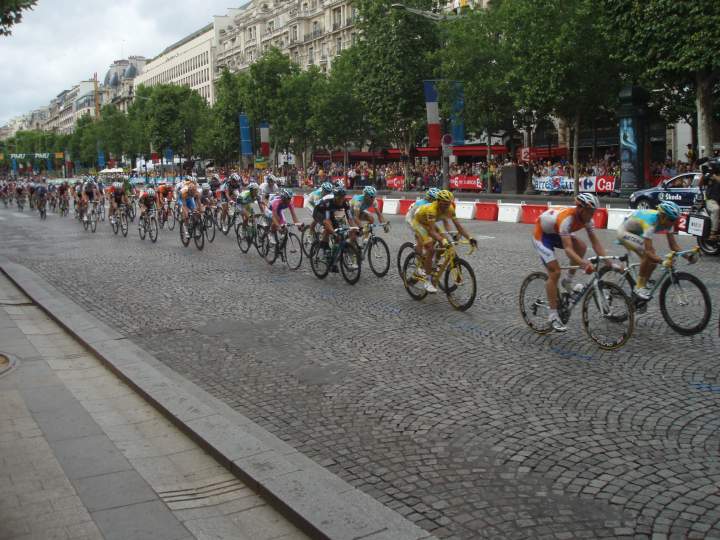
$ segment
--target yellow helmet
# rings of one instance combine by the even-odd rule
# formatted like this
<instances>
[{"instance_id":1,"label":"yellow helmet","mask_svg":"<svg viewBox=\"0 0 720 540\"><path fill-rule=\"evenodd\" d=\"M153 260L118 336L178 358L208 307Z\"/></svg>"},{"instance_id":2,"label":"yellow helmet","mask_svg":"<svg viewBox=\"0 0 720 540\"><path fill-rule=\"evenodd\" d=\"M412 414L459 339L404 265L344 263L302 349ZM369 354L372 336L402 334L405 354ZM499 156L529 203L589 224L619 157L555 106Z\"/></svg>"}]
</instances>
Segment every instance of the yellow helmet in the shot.
<instances>
[{"instance_id":1,"label":"yellow helmet","mask_svg":"<svg viewBox=\"0 0 720 540\"><path fill-rule=\"evenodd\" d=\"M454 200L454 196L452 192L448 190L442 190L436 195L436 200L442 202L451 202Z\"/></svg>"}]
</instances>

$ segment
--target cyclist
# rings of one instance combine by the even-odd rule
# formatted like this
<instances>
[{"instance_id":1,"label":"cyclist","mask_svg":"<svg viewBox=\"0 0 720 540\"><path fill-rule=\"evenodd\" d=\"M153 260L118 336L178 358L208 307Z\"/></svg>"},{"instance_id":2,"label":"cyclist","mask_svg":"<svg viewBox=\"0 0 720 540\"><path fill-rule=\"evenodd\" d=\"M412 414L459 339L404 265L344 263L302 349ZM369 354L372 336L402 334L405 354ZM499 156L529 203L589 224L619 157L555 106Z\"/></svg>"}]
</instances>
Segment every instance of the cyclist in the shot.
<instances>
[{"instance_id":1,"label":"cyclist","mask_svg":"<svg viewBox=\"0 0 720 540\"><path fill-rule=\"evenodd\" d=\"M315 221L313 216L315 208L325 196L330 195L332 192L334 187L331 182L323 182L319 188L309 193L305 202L305 206L310 214L312 220L310 227L312 232L314 232L316 228L316 224L319 226L320 222Z\"/></svg>"},{"instance_id":2,"label":"cyclist","mask_svg":"<svg viewBox=\"0 0 720 540\"><path fill-rule=\"evenodd\" d=\"M454 195L448 190L439 190L435 201L429 204L425 204L415 211L412 221L412 225L418 239L419 254L423 262L423 266L417 270L419 276L425 277L432 272L432 268L435 251L435 242L439 242L443 247L447 247L449 241L440 232L437 226L437 220L452 221L459 233L466 238L475 246L476 242L459 222L455 216ZM429 293L435 293L438 291L430 281L425 280L425 290Z\"/></svg>"},{"instance_id":3,"label":"cyclist","mask_svg":"<svg viewBox=\"0 0 720 540\"><path fill-rule=\"evenodd\" d=\"M228 203L237 199L239 194L240 178L238 174L232 174L225 183L220 186L220 198L222 205L222 214L223 218L226 218L228 214Z\"/></svg>"},{"instance_id":4,"label":"cyclist","mask_svg":"<svg viewBox=\"0 0 720 540\"><path fill-rule=\"evenodd\" d=\"M385 233L389 231L389 223L384 218L380 210L376 200L377 190L372 186L365 186L362 194L356 195L349 201L356 221L361 224L364 220L371 226L374 222L374 218L369 210L374 208L377 214L379 222L384 224ZM369 228L365 228L363 232L364 239L367 239L369 232Z\"/></svg>"},{"instance_id":5,"label":"cyclist","mask_svg":"<svg viewBox=\"0 0 720 540\"><path fill-rule=\"evenodd\" d=\"M271 197L279 192L279 188L277 184L275 176L270 172L265 176L265 180L260 186L260 192L262 196L265 201L269 201Z\"/></svg>"},{"instance_id":6,"label":"cyclist","mask_svg":"<svg viewBox=\"0 0 720 540\"><path fill-rule=\"evenodd\" d=\"M252 206L253 202L257 202L261 212L265 212L265 204L259 194L259 187L257 183L251 182L247 187L247 189L241 192L236 202L241 206L240 210L244 225L247 225L250 217L254 212Z\"/></svg>"},{"instance_id":7,"label":"cyclist","mask_svg":"<svg viewBox=\"0 0 720 540\"><path fill-rule=\"evenodd\" d=\"M549 319L553 329L559 333L567 330L557 313L558 301L558 284L561 274L560 266L555 256L554 249L563 249L573 265L580 266L587 274L593 270L592 264L584 258L588 246L575 235L578 230L585 229L596 254L600 256L606 256L604 248L594 230L593 216L595 211L599 206L599 201L595 195L588 193L581 193L576 198L574 207L562 209L550 209L542 213L537 219L533 238L533 243L548 273L546 288L550 308ZM563 279L561 284L568 292L572 292L575 270L570 270L568 278Z\"/></svg>"},{"instance_id":8,"label":"cyclist","mask_svg":"<svg viewBox=\"0 0 720 540\"><path fill-rule=\"evenodd\" d=\"M156 193L156 199L157 207L164 210L164 205L167 200L168 208L173 199L173 186L167 183L163 183L157 188ZM167 214L162 217L166 220L168 218Z\"/></svg>"},{"instance_id":9,"label":"cyclist","mask_svg":"<svg viewBox=\"0 0 720 540\"><path fill-rule=\"evenodd\" d=\"M109 216L111 225L115 222L115 214L120 204L130 205L123 183L117 181L113 183L109 189L110 209Z\"/></svg>"},{"instance_id":10,"label":"cyclist","mask_svg":"<svg viewBox=\"0 0 720 540\"><path fill-rule=\"evenodd\" d=\"M82 194L81 213L82 219L87 220L87 216L85 212L90 202L94 202L98 197L97 189L97 185L93 178L94 177L89 177L82 187Z\"/></svg>"},{"instance_id":11,"label":"cyclist","mask_svg":"<svg viewBox=\"0 0 720 540\"><path fill-rule=\"evenodd\" d=\"M702 167L703 173L702 185L705 189L705 205L711 219L711 231L708 240L712 242L720 240L720 158L715 158L707 161Z\"/></svg>"},{"instance_id":12,"label":"cyclist","mask_svg":"<svg viewBox=\"0 0 720 540\"><path fill-rule=\"evenodd\" d=\"M142 191L140 195L138 200L138 204L140 212L138 223L138 228L142 228L142 223L143 217L145 213L153 208L155 203L156 197L156 191L151 187L146 190Z\"/></svg>"},{"instance_id":13,"label":"cyclist","mask_svg":"<svg viewBox=\"0 0 720 540\"><path fill-rule=\"evenodd\" d=\"M656 253L652 239L653 234L657 232L666 232L668 245L673 252L680 250L673 231L676 223L681 213L680 207L672 201L662 201L655 210L636 210L622 223L617 232L618 241L627 249L636 253L641 259L636 286L633 291L636 296L643 300L649 300L652 292L646 287L647 281L658 263L666 264ZM688 253L683 256L692 262L696 260L694 254ZM671 263L668 259L667 264Z\"/></svg>"},{"instance_id":14,"label":"cyclist","mask_svg":"<svg viewBox=\"0 0 720 540\"><path fill-rule=\"evenodd\" d=\"M40 210L43 206L45 204L46 198L48 195L48 191L44 178L42 181L36 184L35 191L34 195L36 203L36 209Z\"/></svg>"},{"instance_id":15,"label":"cyclist","mask_svg":"<svg viewBox=\"0 0 720 540\"><path fill-rule=\"evenodd\" d=\"M303 227L297 218L294 207L292 203L293 191L283 188L275 198L268 203L266 210L266 215L271 221L271 230L272 234L270 238L270 243L273 247L277 242L277 231L280 226L287 224L283 214L283 210L288 209L296 226Z\"/></svg>"},{"instance_id":16,"label":"cyclist","mask_svg":"<svg viewBox=\"0 0 720 540\"><path fill-rule=\"evenodd\" d=\"M188 211L190 210L194 211L199 204L199 191L196 183L192 180L186 180L183 185L181 183L180 197L179 201L182 201L183 218L187 223L188 217Z\"/></svg>"},{"instance_id":17,"label":"cyclist","mask_svg":"<svg viewBox=\"0 0 720 540\"><path fill-rule=\"evenodd\" d=\"M347 225L352 226L357 226L348 201L345 199L346 191L344 187L340 185L336 185L333 189L332 193L324 197L315 207L313 214L313 220L323 225L323 231L320 246L325 250L329 250L329 238L336 228ZM350 231L350 239L355 241L356 235L355 231ZM333 267L332 271L337 273L337 268Z\"/></svg>"},{"instance_id":18,"label":"cyclist","mask_svg":"<svg viewBox=\"0 0 720 540\"><path fill-rule=\"evenodd\" d=\"M201 212L204 212L206 206L214 207L215 199L209 183L206 182L200 185L200 193L199 197L200 201L200 208Z\"/></svg>"}]
</instances>

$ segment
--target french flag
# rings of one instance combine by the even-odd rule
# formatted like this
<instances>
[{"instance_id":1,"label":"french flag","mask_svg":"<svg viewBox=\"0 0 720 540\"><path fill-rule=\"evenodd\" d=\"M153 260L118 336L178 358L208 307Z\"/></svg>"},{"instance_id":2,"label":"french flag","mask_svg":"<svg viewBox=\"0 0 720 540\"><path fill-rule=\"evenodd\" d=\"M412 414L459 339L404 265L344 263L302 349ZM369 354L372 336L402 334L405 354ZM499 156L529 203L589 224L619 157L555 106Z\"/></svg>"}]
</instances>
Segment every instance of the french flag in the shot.
<instances>
[{"instance_id":1,"label":"french flag","mask_svg":"<svg viewBox=\"0 0 720 540\"><path fill-rule=\"evenodd\" d=\"M265 157L269 157L270 153L270 143L269 134L270 130L268 122L260 122L259 127L260 131L261 154Z\"/></svg>"},{"instance_id":2,"label":"french flag","mask_svg":"<svg viewBox=\"0 0 720 540\"><path fill-rule=\"evenodd\" d=\"M439 147L441 144L441 128L439 112L438 97L438 93L435 80L424 80L424 91L427 114L428 147Z\"/></svg>"}]
</instances>

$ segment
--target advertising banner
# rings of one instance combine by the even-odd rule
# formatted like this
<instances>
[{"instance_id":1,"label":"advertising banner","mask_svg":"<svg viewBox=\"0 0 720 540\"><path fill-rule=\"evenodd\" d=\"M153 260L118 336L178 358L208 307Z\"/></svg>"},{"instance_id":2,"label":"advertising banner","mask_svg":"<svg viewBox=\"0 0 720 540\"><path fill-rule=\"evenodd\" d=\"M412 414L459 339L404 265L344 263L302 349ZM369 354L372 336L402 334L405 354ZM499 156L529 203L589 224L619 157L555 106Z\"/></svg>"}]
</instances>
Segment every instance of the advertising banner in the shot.
<instances>
[{"instance_id":1,"label":"advertising banner","mask_svg":"<svg viewBox=\"0 0 720 540\"><path fill-rule=\"evenodd\" d=\"M484 186L480 177L472 175L457 175L449 177L449 185L450 189L472 190L476 191L480 191L484 190Z\"/></svg>"},{"instance_id":2,"label":"advertising banner","mask_svg":"<svg viewBox=\"0 0 720 540\"><path fill-rule=\"evenodd\" d=\"M396 176L392 177L386 177L386 183L387 187L391 189L402 189L404 186L404 176Z\"/></svg>"},{"instance_id":3,"label":"advertising banner","mask_svg":"<svg viewBox=\"0 0 720 540\"><path fill-rule=\"evenodd\" d=\"M240 136L241 150L241 156L251 156L254 154L252 148L251 133L249 121L247 114L241 113L239 116Z\"/></svg>"},{"instance_id":4,"label":"advertising banner","mask_svg":"<svg viewBox=\"0 0 720 540\"><path fill-rule=\"evenodd\" d=\"M612 176L588 176L579 178L579 192L602 193L610 193L616 191L618 187L617 177ZM570 177L558 176L548 176L546 177L534 177L532 181L533 187L536 191L549 192L572 192L574 189L574 179Z\"/></svg>"}]
</instances>

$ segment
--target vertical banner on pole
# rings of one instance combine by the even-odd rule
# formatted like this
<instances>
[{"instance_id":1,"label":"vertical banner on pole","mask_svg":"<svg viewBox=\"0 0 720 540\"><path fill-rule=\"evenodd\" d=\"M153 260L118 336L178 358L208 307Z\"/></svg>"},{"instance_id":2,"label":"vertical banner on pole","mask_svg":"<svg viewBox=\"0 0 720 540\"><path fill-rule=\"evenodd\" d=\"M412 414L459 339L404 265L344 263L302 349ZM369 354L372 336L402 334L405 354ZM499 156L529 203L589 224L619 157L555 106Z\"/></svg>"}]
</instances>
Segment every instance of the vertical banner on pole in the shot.
<instances>
[{"instance_id":1,"label":"vertical banner on pole","mask_svg":"<svg viewBox=\"0 0 720 540\"><path fill-rule=\"evenodd\" d=\"M438 100L438 93L436 83L433 79L423 81L427 115L428 146L433 147L440 147L441 130Z\"/></svg>"},{"instance_id":2,"label":"vertical banner on pole","mask_svg":"<svg viewBox=\"0 0 720 540\"><path fill-rule=\"evenodd\" d=\"M252 156L253 154L250 125L248 115L242 112L239 116L240 138L240 151L242 156Z\"/></svg>"},{"instance_id":3,"label":"vertical banner on pole","mask_svg":"<svg viewBox=\"0 0 720 540\"><path fill-rule=\"evenodd\" d=\"M261 153L265 158L269 157L270 153L270 147L269 132L270 130L268 122L264 121L259 123L260 131Z\"/></svg>"},{"instance_id":4,"label":"vertical banner on pole","mask_svg":"<svg viewBox=\"0 0 720 540\"><path fill-rule=\"evenodd\" d=\"M18 166L17 161L15 158L11 158L11 167L13 171L13 175L16 176L18 175Z\"/></svg>"},{"instance_id":5,"label":"vertical banner on pole","mask_svg":"<svg viewBox=\"0 0 720 540\"><path fill-rule=\"evenodd\" d=\"M98 150L98 165L101 169L105 167L106 163L105 158L104 151L100 150L99 152Z\"/></svg>"},{"instance_id":6,"label":"vertical banner on pole","mask_svg":"<svg viewBox=\"0 0 720 540\"><path fill-rule=\"evenodd\" d=\"M463 119L464 105L464 91L462 82L458 81L453 81L452 86L453 101L451 121L451 131L454 145L465 145L464 132L464 123Z\"/></svg>"}]
</instances>

